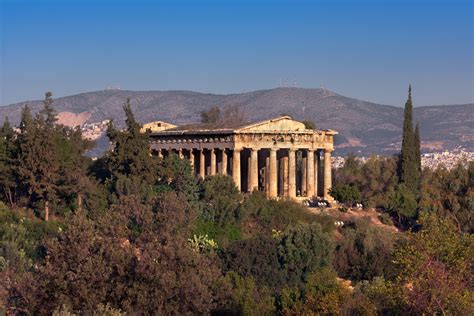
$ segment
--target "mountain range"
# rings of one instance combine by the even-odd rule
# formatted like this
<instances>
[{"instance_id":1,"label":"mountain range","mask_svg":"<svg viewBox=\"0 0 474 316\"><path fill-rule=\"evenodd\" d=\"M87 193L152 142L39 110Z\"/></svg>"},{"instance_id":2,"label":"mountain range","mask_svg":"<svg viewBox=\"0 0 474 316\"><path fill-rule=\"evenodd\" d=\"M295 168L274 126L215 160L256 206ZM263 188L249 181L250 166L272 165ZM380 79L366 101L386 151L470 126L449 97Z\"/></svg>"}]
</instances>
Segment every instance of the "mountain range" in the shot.
<instances>
[{"instance_id":1,"label":"mountain range","mask_svg":"<svg viewBox=\"0 0 474 316\"><path fill-rule=\"evenodd\" d=\"M157 120L167 121L176 125L199 122L201 112L213 106L239 106L249 121L254 121L272 118L286 113L298 120L313 120L318 128L338 130L339 134L336 139L337 154L344 154L351 152L361 154L392 154L400 149L403 117L403 108L364 101L340 95L325 89L289 88L276 88L243 93L223 95L202 93L189 91L143 91L107 90L84 93L54 99L54 107L58 110L60 122L69 125L79 125L111 119L119 126L123 126L124 115L122 107L127 98L131 99L132 108L138 121L145 123ZM422 106L414 108L414 121L419 122L420 126L423 151L439 151L462 147L468 150L474 150L474 103L457 105ZM34 113L41 108L43 102L36 100L22 102L0 107L0 124L7 115L13 124L18 124L22 106L27 103Z\"/></svg>"}]
</instances>

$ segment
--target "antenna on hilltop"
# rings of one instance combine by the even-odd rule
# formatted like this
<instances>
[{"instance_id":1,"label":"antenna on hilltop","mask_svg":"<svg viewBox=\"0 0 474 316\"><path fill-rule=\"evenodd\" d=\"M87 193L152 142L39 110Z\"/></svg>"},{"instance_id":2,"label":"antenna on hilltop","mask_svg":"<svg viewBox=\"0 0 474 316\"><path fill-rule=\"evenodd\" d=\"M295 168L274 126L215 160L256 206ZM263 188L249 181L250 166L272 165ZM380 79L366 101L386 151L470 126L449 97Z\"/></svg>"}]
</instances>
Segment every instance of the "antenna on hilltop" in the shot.
<instances>
[{"instance_id":1,"label":"antenna on hilltop","mask_svg":"<svg viewBox=\"0 0 474 316\"><path fill-rule=\"evenodd\" d=\"M320 86L321 89L325 89L323 81L321 81Z\"/></svg>"},{"instance_id":2,"label":"antenna on hilltop","mask_svg":"<svg viewBox=\"0 0 474 316\"><path fill-rule=\"evenodd\" d=\"M297 85L297 81L295 77L294 82L294 86L296 89Z\"/></svg>"}]
</instances>

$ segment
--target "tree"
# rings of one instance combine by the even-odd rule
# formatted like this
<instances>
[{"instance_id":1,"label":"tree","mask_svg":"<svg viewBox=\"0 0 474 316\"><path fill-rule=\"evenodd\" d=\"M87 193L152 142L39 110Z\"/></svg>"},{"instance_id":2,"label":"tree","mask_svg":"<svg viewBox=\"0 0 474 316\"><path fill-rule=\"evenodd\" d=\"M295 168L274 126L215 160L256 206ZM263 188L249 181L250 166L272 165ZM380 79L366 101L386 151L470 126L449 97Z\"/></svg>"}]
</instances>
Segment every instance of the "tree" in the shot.
<instances>
[{"instance_id":1,"label":"tree","mask_svg":"<svg viewBox=\"0 0 474 316\"><path fill-rule=\"evenodd\" d=\"M395 213L398 217L400 223L406 227L410 227L412 225L418 214L417 211L417 202L414 194L403 184L398 184L395 188L388 191L386 195L385 208L390 212Z\"/></svg>"},{"instance_id":2,"label":"tree","mask_svg":"<svg viewBox=\"0 0 474 316\"><path fill-rule=\"evenodd\" d=\"M343 237L338 239L333 261L333 265L339 276L356 281L367 280L371 280L375 277L382 276L388 277L391 271L391 266L392 253L396 244L395 236L384 228L378 228L373 226L366 220L357 220L351 225L346 225L340 231Z\"/></svg>"},{"instance_id":3,"label":"tree","mask_svg":"<svg viewBox=\"0 0 474 316\"><path fill-rule=\"evenodd\" d=\"M336 184L330 191L330 195L338 201L343 203L347 203L350 205L352 205L357 202L360 202L361 196L359 189L354 185L340 184Z\"/></svg>"},{"instance_id":4,"label":"tree","mask_svg":"<svg viewBox=\"0 0 474 316\"><path fill-rule=\"evenodd\" d=\"M418 314L439 314L470 315L474 314L474 293L472 286L474 280L472 275L474 250L474 240L472 235L459 232L456 227L449 219L440 217L434 214L422 213L420 217L421 230L415 233L408 233L408 242L400 246L395 253L394 262L397 266L398 275L397 279L403 290L405 298L411 310Z\"/></svg>"},{"instance_id":5,"label":"tree","mask_svg":"<svg viewBox=\"0 0 474 316\"><path fill-rule=\"evenodd\" d=\"M52 94L47 91L43 104L43 108L32 121L28 108L25 107L20 128L19 143L19 165L18 172L23 184L31 196L30 201L34 203L37 200L43 203L45 221L49 221L51 202L57 197L57 183L60 177L60 167L57 148L55 142L55 111L51 108L52 100Z\"/></svg>"},{"instance_id":6,"label":"tree","mask_svg":"<svg viewBox=\"0 0 474 316\"><path fill-rule=\"evenodd\" d=\"M209 109L209 110L201 112L201 122L204 123L216 123L220 120L221 112L219 108L220 107L214 106Z\"/></svg>"},{"instance_id":7,"label":"tree","mask_svg":"<svg viewBox=\"0 0 474 316\"><path fill-rule=\"evenodd\" d=\"M459 231L473 233L474 231L474 215L472 211L474 208L474 162L467 163L461 162L456 166L449 170L442 166L434 170L425 169L422 185L422 191L420 202L420 209L424 211L436 214L441 217L448 217L452 219L458 228Z\"/></svg>"},{"instance_id":8,"label":"tree","mask_svg":"<svg viewBox=\"0 0 474 316\"><path fill-rule=\"evenodd\" d=\"M416 125L414 137L414 145L415 155L414 153L415 160L416 176L415 178L416 182L415 184L418 191L418 193L421 189L421 177L422 173L421 156L421 147L420 130L419 123L416 124Z\"/></svg>"},{"instance_id":9,"label":"tree","mask_svg":"<svg viewBox=\"0 0 474 316\"><path fill-rule=\"evenodd\" d=\"M306 120L302 122L305 126L306 129L312 129L312 130L316 129L316 125L314 121L308 120Z\"/></svg>"},{"instance_id":10,"label":"tree","mask_svg":"<svg viewBox=\"0 0 474 316\"><path fill-rule=\"evenodd\" d=\"M411 84L409 88L408 98L405 104L403 128L402 146L400 155L399 166L399 175L400 183L404 183L409 190L417 195L419 191L419 180L420 176L418 162L420 158L416 156L420 154L419 131L418 129L418 136L416 136L413 130L413 123L412 116L413 108L411 92ZM414 139L418 137L418 140Z\"/></svg>"},{"instance_id":11,"label":"tree","mask_svg":"<svg viewBox=\"0 0 474 316\"><path fill-rule=\"evenodd\" d=\"M14 206L16 200L17 186L15 163L16 148L15 145L15 133L9 122L8 118L7 116L0 131L0 196L3 200L8 202L10 206Z\"/></svg>"},{"instance_id":12,"label":"tree","mask_svg":"<svg viewBox=\"0 0 474 316\"><path fill-rule=\"evenodd\" d=\"M111 308L122 310L128 314L145 314L176 315L196 313L207 314L216 306L216 301L222 296L212 287L218 283L220 273L212 256L193 252L188 245L186 238L191 229L193 217L185 198L174 193L168 193L153 204L142 204L141 199L131 196L124 197L98 220L92 222L81 211L74 215L58 238L48 239L45 244L47 252L45 260L39 263L33 274L25 275L13 290L19 299L15 306L23 308L31 314L46 314L63 305L80 314L90 314L101 305L109 304Z\"/></svg>"},{"instance_id":13,"label":"tree","mask_svg":"<svg viewBox=\"0 0 474 316\"><path fill-rule=\"evenodd\" d=\"M113 149L107 153L106 163L110 176L109 182L113 193L119 196L122 195L140 193L143 195L152 190L158 179L158 158L150 155L148 134L140 132L141 126L135 119L133 112L131 108L130 99L127 100L123 108L125 113L127 129L124 131L117 130L114 126L113 121L110 121L107 131L107 135L113 145Z\"/></svg>"}]
</instances>

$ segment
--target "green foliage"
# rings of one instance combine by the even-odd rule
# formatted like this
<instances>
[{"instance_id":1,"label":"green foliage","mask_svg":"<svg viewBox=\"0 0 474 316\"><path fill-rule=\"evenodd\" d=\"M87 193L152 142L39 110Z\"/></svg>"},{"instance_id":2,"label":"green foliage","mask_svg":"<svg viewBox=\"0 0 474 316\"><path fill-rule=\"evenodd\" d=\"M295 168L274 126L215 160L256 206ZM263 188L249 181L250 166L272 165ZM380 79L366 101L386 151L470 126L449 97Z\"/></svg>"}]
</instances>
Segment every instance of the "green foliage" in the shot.
<instances>
[{"instance_id":1,"label":"green foliage","mask_svg":"<svg viewBox=\"0 0 474 316\"><path fill-rule=\"evenodd\" d=\"M335 178L335 187L342 185L353 186L358 189L361 195L360 199L366 207L380 207L384 205L385 197L386 192L397 185L398 181L397 172L397 160L393 157L377 157L373 156L363 164L357 160L355 156L348 156L343 167L336 170L334 174Z\"/></svg>"},{"instance_id":2,"label":"green foliage","mask_svg":"<svg viewBox=\"0 0 474 316\"><path fill-rule=\"evenodd\" d=\"M381 223L386 225L393 226L393 222L389 214L385 213L381 213L378 217L381 222Z\"/></svg>"},{"instance_id":3,"label":"green foliage","mask_svg":"<svg viewBox=\"0 0 474 316\"><path fill-rule=\"evenodd\" d=\"M216 223L217 226L222 227L229 224L235 224L239 223L241 219L240 208L240 203L242 199L241 195L234 183L231 177L219 174L213 177L206 178L203 184L203 188L201 196L201 201L204 203L202 215L204 219Z\"/></svg>"},{"instance_id":4,"label":"green foliage","mask_svg":"<svg viewBox=\"0 0 474 316\"><path fill-rule=\"evenodd\" d=\"M306 281L309 273L319 268L330 266L334 249L334 245L329 234L323 232L319 224L299 224L290 227L284 232L278 247L278 255L279 261L283 269L288 272L287 279L287 284L292 285L296 285Z\"/></svg>"},{"instance_id":5,"label":"green foliage","mask_svg":"<svg viewBox=\"0 0 474 316\"><path fill-rule=\"evenodd\" d=\"M413 130L413 122L412 117L413 107L411 93L411 87L410 85L409 90L408 98L405 105L404 116L402 146L400 156L398 172L400 181L402 183L417 197L419 193L421 167L420 148L419 127L417 124L417 135Z\"/></svg>"},{"instance_id":6,"label":"green foliage","mask_svg":"<svg viewBox=\"0 0 474 316\"><path fill-rule=\"evenodd\" d=\"M44 254L41 244L42 239L48 236L56 236L60 231L60 227L58 223L54 222L43 222L7 208L4 204L0 202L0 256L4 264L4 270L8 268L18 272L23 272L30 268L35 261L41 258Z\"/></svg>"},{"instance_id":7,"label":"green foliage","mask_svg":"<svg viewBox=\"0 0 474 316\"><path fill-rule=\"evenodd\" d=\"M272 229L283 230L287 227L294 225L300 222L310 223L318 219L318 217L310 212L299 204L288 200L268 200L263 192L254 191L249 195L245 196L241 206L241 213L246 222L246 226L250 226L249 229L255 232L255 225L270 233ZM250 230L249 234L253 234Z\"/></svg>"},{"instance_id":8,"label":"green foliage","mask_svg":"<svg viewBox=\"0 0 474 316\"><path fill-rule=\"evenodd\" d=\"M393 189L390 189L387 193L386 197L385 208L390 212L392 212L397 215L400 221L407 226L411 226L413 222L416 218L418 214L417 209L417 203L416 199L414 195L404 184L400 184Z\"/></svg>"},{"instance_id":9,"label":"green foliage","mask_svg":"<svg viewBox=\"0 0 474 316\"><path fill-rule=\"evenodd\" d=\"M354 185L341 184L337 184L331 189L330 194L333 198L340 202L345 203L352 205L357 202L360 202L361 196L359 189Z\"/></svg>"},{"instance_id":10,"label":"green foliage","mask_svg":"<svg viewBox=\"0 0 474 316\"><path fill-rule=\"evenodd\" d=\"M390 281L386 281L383 277L377 277L370 281L363 281L358 283L355 289L356 293L360 293L367 298L373 303L378 315L405 315L409 313L409 309L403 297L402 288Z\"/></svg>"},{"instance_id":11,"label":"green foliage","mask_svg":"<svg viewBox=\"0 0 474 316\"><path fill-rule=\"evenodd\" d=\"M204 123L217 123L219 120L221 116L221 112L219 107L215 106L214 106L209 109L209 110L201 112L201 122Z\"/></svg>"},{"instance_id":12,"label":"green foliage","mask_svg":"<svg viewBox=\"0 0 474 316\"><path fill-rule=\"evenodd\" d=\"M198 253L203 253L210 252L214 251L218 249L218 244L212 239L211 239L206 235L193 235L193 237L188 239L189 244L192 250Z\"/></svg>"},{"instance_id":13,"label":"green foliage","mask_svg":"<svg viewBox=\"0 0 474 316\"><path fill-rule=\"evenodd\" d=\"M234 313L241 315L269 315L274 314L275 310L274 301L270 291L266 286L258 286L253 278L249 277L242 277L234 272L227 273L225 278L231 287L231 296L232 306L231 308Z\"/></svg>"},{"instance_id":14,"label":"green foliage","mask_svg":"<svg viewBox=\"0 0 474 316\"><path fill-rule=\"evenodd\" d=\"M424 169L424 174L422 188L422 193L420 203L420 209L432 213L434 213L441 217L451 217L461 231L465 232L474 233L474 161L467 164L460 163L450 171L443 167L440 167L435 170Z\"/></svg>"},{"instance_id":15,"label":"green foliage","mask_svg":"<svg viewBox=\"0 0 474 316\"><path fill-rule=\"evenodd\" d=\"M391 259L392 252L396 244L396 238L389 232L382 228L375 228L366 220L358 220L352 225L346 225L341 231L343 237L339 240L335 251L333 263L335 269L341 277L351 279L356 281L365 280L370 280L375 277L380 276L388 276L391 271Z\"/></svg>"},{"instance_id":16,"label":"green foliage","mask_svg":"<svg viewBox=\"0 0 474 316\"><path fill-rule=\"evenodd\" d=\"M127 127L125 131L120 131L115 128L112 121L108 124L107 135L114 146L112 150L107 153L106 160L106 165L110 176L109 181L112 192L118 196L140 193L146 196L158 181L158 157L150 155L148 135L145 133L141 133L141 125L136 121L131 108L130 99L127 99L124 109Z\"/></svg>"},{"instance_id":17,"label":"green foliage","mask_svg":"<svg viewBox=\"0 0 474 316\"><path fill-rule=\"evenodd\" d=\"M314 130L316 129L316 125L314 121L306 120L301 122L305 125L305 129L310 129Z\"/></svg>"},{"instance_id":18,"label":"green foliage","mask_svg":"<svg viewBox=\"0 0 474 316\"><path fill-rule=\"evenodd\" d=\"M349 298L350 292L341 286L337 279L337 274L329 268L321 268L310 274L303 290L291 289L286 289L280 299L280 304L283 315L334 315L338 314L342 311L344 304Z\"/></svg>"},{"instance_id":19,"label":"green foliage","mask_svg":"<svg viewBox=\"0 0 474 316\"><path fill-rule=\"evenodd\" d=\"M420 218L421 230L416 233L408 233L408 242L397 249L394 261L398 268L397 280L404 289L404 296L411 310L420 314L446 314L469 315L474 312L474 293L472 288L473 280L472 276L474 249L474 240L472 235L460 233L449 219L439 217L433 214L423 213Z\"/></svg>"},{"instance_id":20,"label":"green foliage","mask_svg":"<svg viewBox=\"0 0 474 316\"><path fill-rule=\"evenodd\" d=\"M34 275L27 275L14 287L19 299L16 305L32 314L45 314L64 304L80 314L89 314L96 310L100 304L108 304L111 308L123 310L127 314L143 313L150 314L170 314L209 313L214 307L218 296L213 287L219 276L219 270L213 262L213 258L193 252L189 247L186 237L195 219L190 213L185 197L174 194L167 194L153 205L144 205L135 197L125 197L98 221L91 221L82 214L73 216L57 239L50 239L45 244L48 255L43 262L39 263Z\"/></svg>"}]
</instances>

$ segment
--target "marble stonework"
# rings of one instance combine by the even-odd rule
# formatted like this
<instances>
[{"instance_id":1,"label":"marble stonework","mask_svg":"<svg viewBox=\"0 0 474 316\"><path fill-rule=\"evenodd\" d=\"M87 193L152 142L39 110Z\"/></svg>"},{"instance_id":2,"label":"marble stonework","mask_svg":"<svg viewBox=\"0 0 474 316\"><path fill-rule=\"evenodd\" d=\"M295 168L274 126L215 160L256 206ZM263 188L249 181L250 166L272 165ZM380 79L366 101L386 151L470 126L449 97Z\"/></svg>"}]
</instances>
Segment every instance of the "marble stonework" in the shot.
<instances>
[{"instance_id":1,"label":"marble stonework","mask_svg":"<svg viewBox=\"0 0 474 316\"><path fill-rule=\"evenodd\" d=\"M331 187L331 153L334 149L334 136L338 132L331 130L318 130L306 129L303 123L297 121L288 116L283 116L277 118L240 126L224 126L204 124L177 127L168 123L169 128L150 132L152 154L162 157L174 152L184 159L189 159L196 175L204 178L219 173L231 176L239 190L246 192L257 190L264 191L270 198L285 197L296 199L300 198L321 197L330 201L329 191ZM161 122L160 127L165 126L166 122Z\"/></svg>"}]
</instances>

